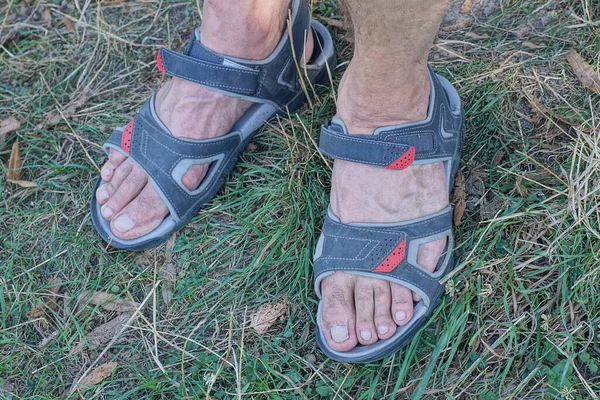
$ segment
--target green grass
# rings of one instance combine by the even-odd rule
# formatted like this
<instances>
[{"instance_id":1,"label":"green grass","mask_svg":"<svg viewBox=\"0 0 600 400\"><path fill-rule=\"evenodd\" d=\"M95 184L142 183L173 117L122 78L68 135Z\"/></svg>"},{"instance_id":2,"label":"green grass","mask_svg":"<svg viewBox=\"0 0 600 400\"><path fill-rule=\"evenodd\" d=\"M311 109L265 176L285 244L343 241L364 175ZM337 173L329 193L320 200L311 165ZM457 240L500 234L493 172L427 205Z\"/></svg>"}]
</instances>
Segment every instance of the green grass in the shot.
<instances>
[{"instance_id":1,"label":"green grass","mask_svg":"<svg viewBox=\"0 0 600 400\"><path fill-rule=\"evenodd\" d=\"M256 149L244 153L237 168L213 202L166 246L138 254L106 248L91 224L87 206L103 155L99 146L115 126L123 125L163 80L153 63L158 45L181 49L200 19L196 2L167 0L162 2L4 2L0 10L0 38L16 29L21 37L0 47L0 120L15 115L25 122L0 147L0 399L59 399L88 369L113 360L120 364L113 374L96 386L71 397L124 399L157 398L382 399L405 398L458 399L550 398L585 399L600 395L599 294L600 215L597 206L600 181L599 122L600 98L577 82L563 56L572 47L597 69L600 65L600 4L592 0L554 1L503 1L489 19L476 19L461 30L442 30L430 58L436 70L456 84L465 104L468 126L461 171L466 181L467 209L457 233L457 270L447 283L445 303L407 348L385 361L362 366L332 362L319 351L314 338L317 301L312 288L312 253L328 200L330 169L315 147L321 123L336 112L332 90L321 94L312 108L272 123L255 138ZM85 290L103 290L146 303L122 335L109 345L86 347L82 353L70 354L71 349L97 326L117 316L97 306L80 306L78 296ZM285 296L290 304L288 316L262 336L249 327L249 315L262 304L280 302ZM11 144L20 140L24 179L37 182L37 189L24 189L5 180ZM57 276L64 281L57 309L48 311L45 321L28 317ZM48 112L62 110L88 87L93 96L76 112L52 127L44 123ZM316 4L316 15L335 17L341 14L332 0ZM343 32L335 31L342 63L352 54ZM81 22L72 32L61 21L64 13ZM161 272L169 265L177 270L174 284ZM531 98L543 105L543 112L536 111ZM45 9L51 9L51 20L43 21ZM173 297L164 301L171 284Z\"/></svg>"}]
</instances>

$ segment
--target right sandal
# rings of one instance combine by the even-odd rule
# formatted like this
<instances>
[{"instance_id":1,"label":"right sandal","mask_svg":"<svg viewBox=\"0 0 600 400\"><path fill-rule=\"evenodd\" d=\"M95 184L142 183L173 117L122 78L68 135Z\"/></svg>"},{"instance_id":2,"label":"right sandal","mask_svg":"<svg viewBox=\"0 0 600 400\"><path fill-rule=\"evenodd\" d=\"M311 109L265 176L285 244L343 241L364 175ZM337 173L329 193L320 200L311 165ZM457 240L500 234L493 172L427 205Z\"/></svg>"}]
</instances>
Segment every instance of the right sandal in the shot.
<instances>
[{"instance_id":1,"label":"right sandal","mask_svg":"<svg viewBox=\"0 0 600 400\"><path fill-rule=\"evenodd\" d=\"M349 351L343 352L333 350L326 341L322 325L322 302L320 300L317 317L317 341L324 354L339 362L365 363L382 359L396 352L408 343L431 315L440 302L445 289L439 281L454 268L453 256L452 207L448 206L440 212L413 220L395 223L341 223L329 207L314 256L315 291L321 300L320 286L323 279L337 271L377 278L401 284L419 295L422 300L415 304L413 317L406 325L398 327L393 336L370 345L358 345ZM460 158L461 139L464 131L464 117L458 93L448 80L436 74L429 68L431 91L428 115L425 120L413 123L378 128L372 136L349 134L343 122L335 117L322 126L320 145L321 152L334 158L393 169L403 169L413 164L424 164L444 162L448 192L452 189ZM446 249L431 274L417 263L417 252L420 244L429 242L447 237Z\"/></svg>"}]
</instances>

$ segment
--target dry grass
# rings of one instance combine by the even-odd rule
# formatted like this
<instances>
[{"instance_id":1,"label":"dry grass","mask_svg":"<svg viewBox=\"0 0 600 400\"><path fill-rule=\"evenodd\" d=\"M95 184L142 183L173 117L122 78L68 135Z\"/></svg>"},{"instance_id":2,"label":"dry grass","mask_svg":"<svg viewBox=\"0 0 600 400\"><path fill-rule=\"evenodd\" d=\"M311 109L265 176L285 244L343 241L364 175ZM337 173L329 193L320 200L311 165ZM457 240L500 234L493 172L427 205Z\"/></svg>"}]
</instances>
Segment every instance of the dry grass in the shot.
<instances>
[{"instance_id":1,"label":"dry grass","mask_svg":"<svg viewBox=\"0 0 600 400\"><path fill-rule=\"evenodd\" d=\"M59 398L73 389L70 398L340 398L344 399L395 398L473 399L540 398L588 399L600 396L598 328L600 300L597 281L599 276L600 97L582 86L563 57L573 47L597 70L600 65L600 4L593 0L475 2L473 17L451 12L431 54L432 65L456 84L465 103L468 123L462 170L467 211L456 230L458 241L458 268L446 284L449 293L442 308L406 349L382 362L362 367L327 361L314 342L315 297L312 291L311 256L327 200L330 167L316 150L319 124L335 113L334 92L322 93L310 107L265 127L215 200L186 228L160 249L136 254L106 248L93 229L88 212L88 200L103 157L99 147L114 126L120 126L164 80L153 66L157 46L181 49L201 16L197 2L159 1L10 1L0 4L0 120L14 116L23 122L0 146L0 399ZM250 316L261 304L277 304L286 298L290 305L286 317L261 336L250 328ZM128 315L79 301L84 290L108 292L137 302L140 306ZM23 180L35 182L38 188L24 188L6 181L10 148L19 139ZM75 385L99 366L114 360L119 365L112 375L90 389ZM338 80L352 52L347 32L335 28L342 63L333 79ZM315 16L339 18L340 12L332 0L315 3ZM126 321L99 338L90 334L117 317ZM52 292L55 277L62 281L57 295Z\"/></svg>"}]
</instances>

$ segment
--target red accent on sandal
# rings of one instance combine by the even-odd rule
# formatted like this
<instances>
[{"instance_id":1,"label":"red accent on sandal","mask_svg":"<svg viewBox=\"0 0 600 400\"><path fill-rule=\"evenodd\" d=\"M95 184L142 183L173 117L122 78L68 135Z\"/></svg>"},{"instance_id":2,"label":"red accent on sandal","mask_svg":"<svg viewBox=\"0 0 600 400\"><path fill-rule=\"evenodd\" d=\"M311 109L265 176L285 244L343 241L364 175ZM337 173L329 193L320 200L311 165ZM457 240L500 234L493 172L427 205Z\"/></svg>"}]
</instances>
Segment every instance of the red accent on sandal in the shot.
<instances>
[{"instance_id":1,"label":"red accent on sandal","mask_svg":"<svg viewBox=\"0 0 600 400\"><path fill-rule=\"evenodd\" d=\"M134 118L132 118L125 128L122 133L121 143L121 147L125 152L129 153L130 151L132 134L133 132Z\"/></svg>"},{"instance_id":2,"label":"red accent on sandal","mask_svg":"<svg viewBox=\"0 0 600 400\"><path fill-rule=\"evenodd\" d=\"M157 53L156 60L158 69L163 73L166 73L166 71L162 57L161 52L162 49L159 49Z\"/></svg>"},{"instance_id":3,"label":"red accent on sandal","mask_svg":"<svg viewBox=\"0 0 600 400\"><path fill-rule=\"evenodd\" d=\"M388 165L384 168L391 169L397 169L401 170L406 168L410 166L414 162L416 154L416 150L414 146L410 146L409 150L404 153L404 154Z\"/></svg>"},{"instance_id":4,"label":"red accent on sandal","mask_svg":"<svg viewBox=\"0 0 600 400\"><path fill-rule=\"evenodd\" d=\"M383 272L388 273L392 271L404 260L406 252L406 238L404 238L394 249L376 268L371 271L376 272Z\"/></svg>"}]
</instances>

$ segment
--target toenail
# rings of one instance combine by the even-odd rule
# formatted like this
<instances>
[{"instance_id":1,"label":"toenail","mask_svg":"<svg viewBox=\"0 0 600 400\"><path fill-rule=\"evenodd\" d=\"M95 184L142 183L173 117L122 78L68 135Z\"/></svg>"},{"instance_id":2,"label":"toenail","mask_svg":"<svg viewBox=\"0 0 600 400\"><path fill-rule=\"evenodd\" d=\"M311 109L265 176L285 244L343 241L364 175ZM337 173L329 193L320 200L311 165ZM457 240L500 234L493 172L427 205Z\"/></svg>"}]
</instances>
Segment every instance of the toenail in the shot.
<instances>
[{"instance_id":1,"label":"toenail","mask_svg":"<svg viewBox=\"0 0 600 400\"><path fill-rule=\"evenodd\" d=\"M101 170L101 175L105 176L109 176L111 172L111 169L106 167Z\"/></svg>"},{"instance_id":2,"label":"toenail","mask_svg":"<svg viewBox=\"0 0 600 400\"><path fill-rule=\"evenodd\" d=\"M103 207L101 211L103 216L108 219L108 218L112 217L113 213L113 211L112 209L108 207Z\"/></svg>"},{"instance_id":3,"label":"toenail","mask_svg":"<svg viewBox=\"0 0 600 400\"><path fill-rule=\"evenodd\" d=\"M385 334L389 331L389 327L386 325L381 325L377 327L377 330L378 334Z\"/></svg>"},{"instance_id":4,"label":"toenail","mask_svg":"<svg viewBox=\"0 0 600 400\"><path fill-rule=\"evenodd\" d=\"M133 228L135 225L134 221L127 215L129 214L123 214L114 220L114 227L121 232L126 232Z\"/></svg>"},{"instance_id":5,"label":"toenail","mask_svg":"<svg viewBox=\"0 0 600 400\"><path fill-rule=\"evenodd\" d=\"M334 326L330 328L330 333L333 340L334 341L338 343L341 343L345 341L349 338L348 330L346 325L334 325Z\"/></svg>"},{"instance_id":6,"label":"toenail","mask_svg":"<svg viewBox=\"0 0 600 400\"><path fill-rule=\"evenodd\" d=\"M371 331L367 330L361 330L360 333L362 339L367 341L371 339L372 335Z\"/></svg>"},{"instance_id":7,"label":"toenail","mask_svg":"<svg viewBox=\"0 0 600 400\"><path fill-rule=\"evenodd\" d=\"M402 321L406 319L407 315L406 313L402 311L399 311L395 313L395 317L397 321Z\"/></svg>"},{"instance_id":8,"label":"toenail","mask_svg":"<svg viewBox=\"0 0 600 400\"><path fill-rule=\"evenodd\" d=\"M101 201L103 201L107 200L110 196L106 189L104 189L99 192L98 196Z\"/></svg>"}]
</instances>

